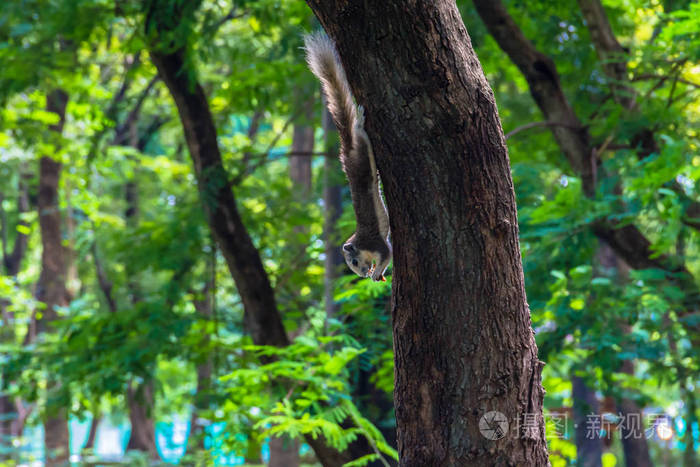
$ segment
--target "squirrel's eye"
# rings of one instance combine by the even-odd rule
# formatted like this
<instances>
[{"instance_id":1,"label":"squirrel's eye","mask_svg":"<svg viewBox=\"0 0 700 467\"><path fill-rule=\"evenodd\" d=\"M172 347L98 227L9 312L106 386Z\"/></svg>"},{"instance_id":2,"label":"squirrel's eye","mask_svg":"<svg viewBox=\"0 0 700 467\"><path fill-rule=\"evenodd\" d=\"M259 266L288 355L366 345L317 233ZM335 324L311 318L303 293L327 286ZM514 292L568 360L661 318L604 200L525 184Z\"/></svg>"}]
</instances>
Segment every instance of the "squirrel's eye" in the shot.
<instances>
[{"instance_id":1,"label":"squirrel's eye","mask_svg":"<svg viewBox=\"0 0 700 467\"><path fill-rule=\"evenodd\" d=\"M352 260L352 265L354 266L358 266L358 261L355 259Z\"/></svg>"}]
</instances>

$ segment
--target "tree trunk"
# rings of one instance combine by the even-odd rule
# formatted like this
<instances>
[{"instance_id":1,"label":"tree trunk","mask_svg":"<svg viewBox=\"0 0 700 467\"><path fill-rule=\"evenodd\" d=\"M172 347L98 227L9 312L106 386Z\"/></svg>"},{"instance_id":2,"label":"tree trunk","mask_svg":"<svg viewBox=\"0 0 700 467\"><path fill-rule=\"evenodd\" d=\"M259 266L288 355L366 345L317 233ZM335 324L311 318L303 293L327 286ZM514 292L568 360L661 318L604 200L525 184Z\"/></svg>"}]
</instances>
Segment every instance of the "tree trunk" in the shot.
<instances>
[{"instance_id":1,"label":"tree trunk","mask_svg":"<svg viewBox=\"0 0 700 467\"><path fill-rule=\"evenodd\" d=\"M241 220L226 172L223 166L216 136L216 130L206 97L200 84L191 82L184 71L183 50L168 53L152 51L151 57L177 105L189 150L192 159L204 209L212 232L232 274L244 307L244 322L256 345L267 345L286 346L289 342L276 306L275 297L258 252Z\"/></svg>"},{"instance_id":2,"label":"tree trunk","mask_svg":"<svg viewBox=\"0 0 700 467\"><path fill-rule=\"evenodd\" d=\"M395 402L401 466L548 465L542 410L541 363L538 359L524 290L514 195L507 152L493 94L485 78L455 4L447 0L406 2L392 1L360 3L307 0L336 45L358 102L366 108L368 136L372 139L390 213L394 261L392 309L396 372ZM511 428L494 422L494 411L499 412Z\"/></svg>"},{"instance_id":3,"label":"tree trunk","mask_svg":"<svg viewBox=\"0 0 700 467\"><path fill-rule=\"evenodd\" d=\"M154 405L153 382L134 384L127 391L127 402L129 413L129 418L131 425L131 434L127 446L127 450L137 450L147 453L151 459L157 459L158 455L155 445L155 429L151 412Z\"/></svg>"},{"instance_id":4,"label":"tree trunk","mask_svg":"<svg viewBox=\"0 0 700 467\"><path fill-rule=\"evenodd\" d=\"M593 414L599 417L600 413L599 403L594 390L588 387L584 379L578 376L572 376L572 383L573 415L573 421L575 429L575 440L577 457L576 465L582 467L602 467L602 453L603 445L601 437L598 435L593 436L587 423L588 415Z\"/></svg>"},{"instance_id":5,"label":"tree trunk","mask_svg":"<svg viewBox=\"0 0 700 467\"><path fill-rule=\"evenodd\" d=\"M15 437L12 428L13 422L17 417L15 410L13 399L2 392L0 395L0 461L9 460L12 458L12 441ZM3 386L7 385L3 375Z\"/></svg>"},{"instance_id":6,"label":"tree trunk","mask_svg":"<svg viewBox=\"0 0 700 467\"><path fill-rule=\"evenodd\" d=\"M689 390L687 382L683 382L681 393L686 408L684 417L686 421L686 430L682 440L685 445L683 457L683 467L698 467L700 463L697 450L695 448L695 441L693 433L693 427L698 426L697 405L697 397L693 390Z\"/></svg>"},{"instance_id":7,"label":"tree trunk","mask_svg":"<svg viewBox=\"0 0 700 467\"><path fill-rule=\"evenodd\" d=\"M327 319L333 318L339 310L339 304L334 301L336 279L341 273L345 263L340 246L343 240L337 228L337 224L342 212L342 192L345 182L338 157L339 149L339 138L338 131L333 122L329 112L324 109L323 114L324 144L324 165L323 169L324 185L323 198L325 211L323 236L325 257L324 288L324 299Z\"/></svg>"},{"instance_id":8,"label":"tree trunk","mask_svg":"<svg viewBox=\"0 0 700 467\"><path fill-rule=\"evenodd\" d=\"M13 277L17 276L21 268L21 264L28 246L28 235L20 232L15 229L16 234L13 246L11 252L7 253L7 245L8 227L4 218L5 214L3 210L3 261L6 275ZM26 175L20 173L20 179L18 185L17 211L18 217L17 226L22 226L27 227L26 221L22 220L20 216L29 210L29 201L26 183L23 179Z\"/></svg>"},{"instance_id":9,"label":"tree trunk","mask_svg":"<svg viewBox=\"0 0 700 467\"><path fill-rule=\"evenodd\" d=\"M620 435L627 466L652 467L646 438L643 425L644 418L642 408L632 399L628 397L623 397L616 400L617 413L622 417L623 422L620 427ZM629 266L617 256L612 248L603 241L599 241L595 257L594 270L599 274L605 270L614 270L620 280L627 279L629 272ZM630 360L623 360L619 371L630 375L634 375L634 362ZM629 324L619 321L618 325L623 335L628 335L631 330ZM638 427L633 420L639 420Z\"/></svg>"},{"instance_id":10,"label":"tree trunk","mask_svg":"<svg viewBox=\"0 0 700 467\"><path fill-rule=\"evenodd\" d=\"M201 412L211 408L212 375L214 371L213 360L211 354L207 354L196 366L197 382L194 404L191 420L191 434L190 438L194 441L194 446L201 450L205 449L204 442L204 426ZM202 296L194 299L193 302L195 309L202 319L208 322L212 320L214 313L214 296L216 292L215 285L216 263L216 253L214 250L209 263L209 277L204 288L201 292ZM202 347L208 347L210 342L209 334L202 337Z\"/></svg>"},{"instance_id":11,"label":"tree trunk","mask_svg":"<svg viewBox=\"0 0 700 467\"><path fill-rule=\"evenodd\" d=\"M136 450L144 452L152 459L159 459L155 442L155 425L152 414L155 403L155 397L153 383L153 372L144 371L142 375L143 380L139 382L132 380L127 390L126 399L131 427L131 434L127 446L127 450ZM132 228L138 226L139 208L139 188L135 178L125 183L125 199L126 203L125 218L126 224ZM136 271L128 271L127 287L129 292L131 302L135 307L142 299L140 285L136 279ZM129 140L131 146L138 149L138 136L134 122L133 126L125 129L126 134L130 135Z\"/></svg>"},{"instance_id":12,"label":"tree trunk","mask_svg":"<svg viewBox=\"0 0 700 467\"><path fill-rule=\"evenodd\" d=\"M314 127L306 125L294 125L291 153L289 160L289 175L294 187L295 196L301 201L308 202L312 184L312 175L311 164L314 145Z\"/></svg>"},{"instance_id":13,"label":"tree trunk","mask_svg":"<svg viewBox=\"0 0 700 467\"><path fill-rule=\"evenodd\" d=\"M85 447L84 449L89 450L93 450L95 445L97 431L99 426L100 420L100 413L99 409L95 409L88 434L88 436Z\"/></svg>"},{"instance_id":14,"label":"tree trunk","mask_svg":"<svg viewBox=\"0 0 700 467\"><path fill-rule=\"evenodd\" d=\"M643 424L644 420L642 409L633 399L627 398L620 398L616 403L618 413L625 422L621 426L620 435L624 453L625 463L626 467L652 467L653 465L649 454L649 450ZM623 362L621 371L630 374L634 374L634 362L627 360ZM639 427L629 422L634 419L640 419Z\"/></svg>"},{"instance_id":15,"label":"tree trunk","mask_svg":"<svg viewBox=\"0 0 700 467\"><path fill-rule=\"evenodd\" d=\"M11 441L21 435L16 429L19 425L18 415L15 407L16 403L20 403L5 393L5 389L9 386L9 382L3 373L0 382L0 448L11 447ZM21 269L21 264L28 246L28 236L17 230L11 253L7 253L8 233L4 210L2 211L3 261L5 275L15 278ZM5 343L14 340L15 331L14 324L14 314L6 308L9 302L4 299L0 299L0 310L2 325L0 332L0 342ZM18 187L17 210L18 216L29 210L29 202L26 184L23 180L24 174L20 174L20 179ZM4 450L0 449L0 460L12 458L10 454L3 454ZM19 218L17 225L26 226L26 222Z\"/></svg>"},{"instance_id":16,"label":"tree trunk","mask_svg":"<svg viewBox=\"0 0 700 467\"><path fill-rule=\"evenodd\" d=\"M57 319L56 307L67 306L65 282L67 271L61 232L61 217L59 207L58 193L61 163L48 156L41 156L39 163L39 185L37 202L42 248L40 276L36 288L36 299L45 305L43 310L35 312L33 322L36 324L30 326L28 337L33 340L37 333L48 331L47 323ZM48 416L44 423L44 438L47 467L60 466L68 462L69 456L69 435L66 410L62 408ZM59 114L59 123L50 126L50 130L59 136L62 132L68 96L63 91L57 90L47 95L47 111ZM58 390L57 383L50 383L47 391Z\"/></svg>"},{"instance_id":17,"label":"tree trunk","mask_svg":"<svg viewBox=\"0 0 700 467\"><path fill-rule=\"evenodd\" d=\"M267 467L295 467L300 465L300 458L299 454L300 444L298 440L287 437L274 437L269 440L270 459Z\"/></svg>"}]
</instances>

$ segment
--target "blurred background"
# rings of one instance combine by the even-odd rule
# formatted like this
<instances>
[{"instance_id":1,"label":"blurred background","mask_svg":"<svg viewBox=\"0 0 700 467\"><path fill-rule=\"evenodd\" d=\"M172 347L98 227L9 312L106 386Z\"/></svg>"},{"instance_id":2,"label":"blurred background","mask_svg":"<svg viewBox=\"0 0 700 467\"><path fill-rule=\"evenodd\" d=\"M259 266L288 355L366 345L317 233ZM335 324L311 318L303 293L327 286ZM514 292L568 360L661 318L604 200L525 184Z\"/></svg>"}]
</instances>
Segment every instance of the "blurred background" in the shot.
<instances>
[{"instance_id":1,"label":"blurred background","mask_svg":"<svg viewBox=\"0 0 700 467\"><path fill-rule=\"evenodd\" d=\"M324 112L318 84L303 62L302 35L320 27L304 2L289 0L148 0L10 0L0 3L0 214L3 263L0 278L0 467L58 465L264 465L277 466L321 465L309 442L314 438L363 465L396 465L389 268L387 284L358 279L344 266L339 247L355 228L350 196L337 159L338 135ZM494 2L513 20L500 35L484 1L458 1L462 17L496 98L508 145L517 199L525 281L543 372L548 440L552 466L699 466L700 288L700 3L686 0L535 1ZM268 293L270 320L253 323L243 312L245 270L237 261L241 246L214 236L207 211L218 202L217 190L229 185L236 199L226 207L237 212L265 271L256 280ZM169 75L202 92L205 114L183 117L152 57L174 51L182 58ZM220 160L207 169L190 153L185 130L191 124L214 125ZM594 168L571 167L568 155L579 149L594 154ZM523 70L520 56L536 53L542 66ZM219 174L204 186L197 182L210 168ZM270 337L281 322L287 337ZM528 423L525 417L509 424L512 431ZM520 33L529 46L509 44Z\"/></svg>"}]
</instances>

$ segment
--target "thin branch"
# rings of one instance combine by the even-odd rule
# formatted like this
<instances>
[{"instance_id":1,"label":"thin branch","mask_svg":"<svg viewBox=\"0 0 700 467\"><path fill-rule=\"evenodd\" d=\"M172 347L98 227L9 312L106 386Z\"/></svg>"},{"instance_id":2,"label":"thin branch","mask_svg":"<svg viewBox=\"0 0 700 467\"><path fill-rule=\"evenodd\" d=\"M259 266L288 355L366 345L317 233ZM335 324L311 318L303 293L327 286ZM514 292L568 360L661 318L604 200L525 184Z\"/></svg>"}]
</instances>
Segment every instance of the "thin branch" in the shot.
<instances>
[{"instance_id":1,"label":"thin branch","mask_svg":"<svg viewBox=\"0 0 700 467\"><path fill-rule=\"evenodd\" d=\"M214 35L218 30L222 26L227 22L234 19L238 19L246 16L249 12L248 8L237 15L236 12L237 8L235 4L226 15L217 21L206 29L205 35Z\"/></svg>"},{"instance_id":2,"label":"thin branch","mask_svg":"<svg viewBox=\"0 0 700 467\"><path fill-rule=\"evenodd\" d=\"M131 84L130 76L133 69L135 69L140 63L140 55L138 52L129 62L129 56L124 57L124 65L125 71L119 91L114 96L105 113L108 118L112 119L117 110L118 106L125 97L128 90Z\"/></svg>"},{"instance_id":3,"label":"thin branch","mask_svg":"<svg viewBox=\"0 0 700 467\"><path fill-rule=\"evenodd\" d=\"M286 153L278 155L281 157L293 157L291 156L305 157L326 156L329 154L326 152L320 152L298 151L291 151ZM251 153L250 157L255 159L267 157L269 156L269 153Z\"/></svg>"},{"instance_id":4,"label":"thin branch","mask_svg":"<svg viewBox=\"0 0 700 467\"><path fill-rule=\"evenodd\" d=\"M251 118L249 128L247 134L248 139L251 144L252 145L257 136L262 118L263 114L261 109L256 110ZM249 164L250 153L246 151L243 155L241 166L241 173L246 172Z\"/></svg>"},{"instance_id":5,"label":"thin branch","mask_svg":"<svg viewBox=\"0 0 700 467\"><path fill-rule=\"evenodd\" d=\"M167 116L156 116L150 124L140 134L138 140L136 144L136 148L141 152L143 152L146 146L152 137L160 128L171 120L171 117Z\"/></svg>"},{"instance_id":6,"label":"thin branch","mask_svg":"<svg viewBox=\"0 0 700 467\"><path fill-rule=\"evenodd\" d=\"M261 160L251 166L246 165L242 171L231 180L231 185L234 186L239 185L249 174L253 173L267 162L270 153L275 147L288 128L301 114L303 109L299 109L287 119L280 132L275 136L266 149L261 155Z\"/></svg>"},{"instance_id":7,"label":"thin branch","mask_svg":"<svg viewBox=\"0 0 700 467\"><path fill-rule=\"evenodd\" d=\"M121 145L134 124L138 119L141 108L146 99L155 85L160 79L158 75L155 75L149 82L139 95L134 106L125 119L116 129L112 145Z\"/></svg>"},{"instance_id":8,"label":"thin branch","mask_svg":"<svg viewBox=\"0 0 700 467\"><path fill-rule=\"evenodd\" d=\"M661 79L661 78L668 79L669 76L649 74L641 74L643 75L638 75L632 78L631 81L635 82L648 80ZM682 83L696 88L700 88L700 83L697 83L684 78L676 77L676 80L680 83Z\"/></svg>"},{"instance_id":9,"label":"thin branch","mask_svg":"<svg viewBox=\"0 0 700 467\"><path fill-rule=\"evenodd\" d=\"M97 241L94 240L91 247L97 277L100 288L104 295L108 305L109 310L113 313L117 313L117 307L112 293L113 287L112 283L107 277L98 254L97 245Z\"/></svg>"},{"instance_id":10,"label":"thin branch","mask_svg":"<svg viewBox=\"0 0 700 467\"><path fill-rule=\"evenodd\" d=\"M3 260L6 274L12 276L16 276L19 272L22 260L28 245L28 235L17 230L12 251L8 253L6 249L8 241L7 222L4 210L2 210L3 224ZM25 226L29 225L21 218L21 215L29 210L29 206L28 189L26 184L22 179L26 176L20 173L18 187L17 212L20 218L16 226Z\"/></svg>"},{"instance_id":11,"label":"thin branch","mask_svg":"<svg viewBox=\"0 0 700 467\"><path fill-rule=\"evenodd\" d=\"M558 126L576 130L577 129L581 129L581 127L564 123L551 121L541 121L539 122L533 122L523 125L512 130L505 135L505 139L507 140L513 136L521 132L532 128L543 127L554 127Z\"/></svg>"},{"instance_id":12,"label":"thin branch","mask_svg":"<svg viewBox=\"0 0 700 467\"><path fill-rule=\"evenodd\" d=\"M3 206L4 202L4 193L0 192L0 235L2 239L2 252L3 264L7 264L8 254L7 244L8 240L7 225L7 218L6 213Z\"/></svg>"}]
</instances>

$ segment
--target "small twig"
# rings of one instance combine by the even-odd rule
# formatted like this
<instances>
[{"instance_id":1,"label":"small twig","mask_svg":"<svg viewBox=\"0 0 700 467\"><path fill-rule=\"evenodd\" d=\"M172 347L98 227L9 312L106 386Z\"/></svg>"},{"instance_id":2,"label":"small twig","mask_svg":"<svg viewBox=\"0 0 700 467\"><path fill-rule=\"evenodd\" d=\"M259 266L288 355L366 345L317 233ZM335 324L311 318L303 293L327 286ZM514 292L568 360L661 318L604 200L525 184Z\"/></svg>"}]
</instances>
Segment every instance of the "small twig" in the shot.
<instances>
[{"instance_id":1,"label":"small twig","mask_svg":"<svg viewBox=\"0 0 700 467\"><path fill-rule=\"evenodd\" d=\"M671 101L669 103L669 107L677 102L690 95L697 91L696 89L690 89L680 94L675 98Z\"/></svg>"},{"instance_id":2,"label":"small twig","mask_svg":"<svg viewBox=\"0 0 700 467\"><path fill-rule=\"evenodd\" d=\"M104 295L108 305L109 310L113 313L117 313L117 307L112 293L113 285L107 277L99 257L97 247L97 242L95 238L91 248L95 267L99 285Z\"/></svg>"},{"instance_id":3,"label":"small twig","mask_svg":"<svg viewBox=\"0 0 700 467\"><path fill-rule=\"evenodd\" d=\"M236 12L237 8L235 4L228 13L223 17L207 28L206 34L210 35L214 35L218 30L222 26L227 22L234 19L238 19L247 15L250 12L247 9L237 15Z\"/></svg>"},{"instance_id":4,"label":"small twig","mask_svg":"<svg viewBox=\"0 0 700 467\"><path fill-rule=\"evenodd\" d=\"M291 151L283 154L279 154L280 157L304 157L327 156L327 152L300 151ZM268 157L270 153L251 153L248 155L252 158L261 158Z\"/></svg>"},{"instance_id":5,"label":"small twig","mask_svg":"<svg viewBox=\"0 0 700 467\"><path fill-rule=\"evenodd\" d=\"M609 146L614 136L615 135L611 134L606 139L600 147L596 149L596 153L598 154L602 154Z\"/></svg>"},{"instance_id":6,"label":"small twig","mask_svg":"<svg viewBox=\"0 0 700 467\"><path fill-rule=\"evenodd\" d=\"M125 119L116 129L112 145L119 145L124 142L126 136L135 122L137 121L142 106L154 86L160 79L158 75L155 75L141 92L134 106Z\"/></svg>"},{"instance_id":7,"label":"small twig","mask_svg":"<svg viewBox=\"0 0 700 467\"><path fill-rule=\"evenodd\" d=\"M280 132L275 136L266 149L261 155L261 160L251 166L245 164L244 169L231 180L231 185L235 186L241 183L245 177L254 172L260 167L266 163L269 155L288 128L300 115L303 109L299 109L287 119Z\"/></svg>"},{"instance_id":8,"label":"small twig","mask_svg":"<svg viewBox=\"0 0 700 467\"><path fill-rule=\"evenodd\" d=\"M657 79L664 78L668 78L668 76L662 76L650 74L644 74L633 77L631 81L634 82L640 81ZM682 78L676 75L676 80L680 83L688 85L696 88L700 88L700 83L696 83L687 79Z\"/></svg>"},{"instance_id":9,"label":"small twig","mask_svg":"<svg viewBox=\"0 0 700 467\"><path fill-rule=\"evenodd\" d=\"M256 140L260 125L263 113L260 109L256 110L251 118L249 128L247 134L248 139L251 145ZM250 154L249 152L244 152L241 164L240 172L243 173L247 170L249 164Z\"/></svg>"},{"instance_id":10,"label":"small twig","mask_svg":"<svg viewBox=\"0 0 700 467\"><path fill-rule=\"evenodd\" d=\"M532 128L543 127L553 127L557 126L577 130L581 129L581 126L572 125L565 123L550 121L541 121L539 122L533 122L523 125L512 130L505 135L505 139L507 140L513 136L521 132Z\"/></svg>"},{"instance_id":11,"label":"small twig","mask_svg":"<svg viewBox=\"0 0 700 467\"><path fill-rule=\"evenodd\" d=\"M611 98L613 97L613 93L607 93L603 98L592 113L588 116L587 121L591 121L595 118L602 108L605 103Z\"/></svg>"}]
</instances>

